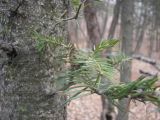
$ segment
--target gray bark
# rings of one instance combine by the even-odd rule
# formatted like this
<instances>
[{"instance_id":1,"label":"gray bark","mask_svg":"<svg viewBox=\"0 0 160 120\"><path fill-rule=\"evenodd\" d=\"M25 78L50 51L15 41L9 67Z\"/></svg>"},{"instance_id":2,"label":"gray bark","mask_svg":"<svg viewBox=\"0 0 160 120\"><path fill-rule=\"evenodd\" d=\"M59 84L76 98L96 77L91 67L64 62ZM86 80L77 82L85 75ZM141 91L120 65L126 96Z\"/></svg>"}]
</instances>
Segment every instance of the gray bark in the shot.
<instances>
[{"instance_id":1,"label":"gray bark","mask_svg":"<svg viewBox=\"0 0 160 120\"><path fill-rule=\"evenodd\" d=\"M133 29L133 15L134 7L133 0L123 0L121 6L122 4L121 17L121 22L122 38L122 42L121 51L127 55L127 56L131 56L132 52L132 45ZM128 61L121 65L120 76L120 81L122 82L126 82L126 83L130 81L131 77L131 61ZM121 99L119 103L120 105L119 109L120 108L118 113L117 120L128 120L128 112L126 110L128 103L128 99L123 99L122 101Z\"/></svg>"},{"instance_id":2,"label":"gray bark","mask_svg":"<svg viewBox=\"0 0 160 120\"><path fill-rule=\"evenodd\" d=\"M34 29L41 33L46 35L59 36L65 36L66 33L64 29L63 23L55 28L52 27L56 24L55 17L59 17L59 15L63 13L65 7L64 4L67 5L67 0L17 0L1 0L0 3L0 120L66 120L66 113L65 106L60 105L64 102L65 96L61 96L57 94L50 96L50 94L57 90L54 85L54 74L56 73L58 64L55 64L54 58L50 56L55 52L51 48L50 51L46 50L43 56L40 56L35 47L36 44L31 35L31 31Z\"/></svg>"}]
</instances>

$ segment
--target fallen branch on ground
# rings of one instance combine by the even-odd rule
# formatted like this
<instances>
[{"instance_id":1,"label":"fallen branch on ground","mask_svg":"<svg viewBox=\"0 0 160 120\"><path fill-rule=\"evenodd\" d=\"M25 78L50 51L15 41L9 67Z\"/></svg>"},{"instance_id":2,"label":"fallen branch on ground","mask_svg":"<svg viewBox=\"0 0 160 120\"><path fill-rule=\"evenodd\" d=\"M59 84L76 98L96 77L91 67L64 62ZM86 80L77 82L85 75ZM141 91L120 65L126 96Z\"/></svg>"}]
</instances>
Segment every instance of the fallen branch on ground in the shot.
<instances>
[{"instance_id":1,"label":"fallen branch on ground","mask_svg":"<svg viewBox=\"0 0 160 120\"><path fill-rule=\"evenodd\" d=\"M145 71L140 69L139 72L141 74L145 76L156 76L158 73L155 74L148 72Z\"/></svg>"},{"instance_id":2,"label":"fallen branch on ground","mask_svg":"<svg viewBox=\"0 0 160 120\"><path fill-rule=\"evenodd\" d=\"M133 55L132 58L138 60L142 61L151 65L157 69L159 72L160 70L160 63L159 63L155 60L141 55Z\"/></svg>"}]
</instances>

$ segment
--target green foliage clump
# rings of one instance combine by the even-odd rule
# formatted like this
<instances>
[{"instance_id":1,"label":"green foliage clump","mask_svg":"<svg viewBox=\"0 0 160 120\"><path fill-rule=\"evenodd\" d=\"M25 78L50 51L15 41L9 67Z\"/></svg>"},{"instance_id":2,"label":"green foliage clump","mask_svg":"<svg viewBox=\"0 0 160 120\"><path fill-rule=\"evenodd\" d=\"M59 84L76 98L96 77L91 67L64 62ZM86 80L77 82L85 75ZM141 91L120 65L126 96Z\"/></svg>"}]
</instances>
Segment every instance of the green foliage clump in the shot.
<instances>
[{"instance_id":1,"label":"green foliage clump","mask_svg":"<svg viewBox=\"0 0 160 120\"><path fill-rule=\"evenodd\" d=\"M61 88L60 90L64 92L70 96L68 100L69 101L80 97L86 95L95 93L101 95L108 97L111 101L115 102L115 100L120 100L124 98L129 98L132 100L138 100L142 102L144 102L149 101L158 106L160 105L160 99L155 93L156 87L155 89L154 84L158 81L158 77L157 76L149 77L144 77L142 76L138 79L129 83L125 83L115 84L115 78L118 72L117 67L117 66L123 62L130 60L130 58L125 56L124 54L118 54L115 56L106 57L106 58L102 57L101 54L103 50L114 46L118 43L118 40L110 40L106 41L106 40L100 43L93 51L89 50L77 50L75 51L73 56L75 56L70 59L69 63L70 63L72 67L67 70L63 71L62 72L57 79L57 82L60 81L66 82L66 86Z\"/></svg>"},{"instance_id":2,"label":"green foliage clump","mask_svg":"<svg viewBox=\"0 0 160 120\"><path fill-rule=\"evenodd\" d=\"M51 63L50 66L52 66L55 71L54 72L55 74L60 71L63 66L65 65L68 60L67 60L69 57L70 52L72 49L72 45L70 44L66 44L64 41L63 37L59 36L49 36L43 35L39 33L34 31L33 33L32 31L33 37L33 38L35 41L35 47L39 54L42 60L43 58L44 62L48 56L50 57L49 62ZM47 60L48 62L48 59Z\"/></svg>"},{"instance_id":3,"label":"green foliage clump","mask_svg":"<svg viewBox=\"0 0 160 120\"><path fill-rule=\"evenodd\" d=\"M158 80L157 76L152 77L150 78L146 78L143 76L142 76L138 78L139 79L132 82L125 84L124 83L119 85L113 85L109 86L105 93L104 94L113 100L117 99L120 100L124 98L128 98L136 100L143 102L149 101L155 104L156 105L160 105L160 98L156 97L155 92L155 90L154 83L158 81Z\"/></svg>"},{"instance_id":4,"label":"green foliage clump","mask_svg":"<svg viewBox=\"0 0 160 120\"><path fill-rule=\"evenodd\" d=\"M62 37L47 36L40 34L35 31L33 33L33 37L36 41L36 49L39 50L37 51L41 53L44 52L45 49L47 45L52 45L52 47L63 46L61 45L65 46L67 45L63 44L64 42Z\"/></svg>"},{"instance_id":5,"label":"green foliage clump","mask_svg":"<svg viewBox=\"0 0 160 120\"><path fill-rule=\"evenodd\" d=\"M116 84L115 80L118 74L118 66L123 62L130 60L131 59L123 54L119 54L112 56L106 57L102 57L102 51L106 49L110 48L114 46L118 43L118 40L105 40L95 47L95 50L81 49L76 49L71 45L70 44L66 45L61 37L53 37L43 36L36 33L35 37L37 40L37 50L42 52L45 48L47 44L52 44L52 47L56 47L58 46L62 49L56 53L59 54L67 50L67 54L54 58L58 61L63 60L64 64L68 64L69 66L65 68L58 73L54 83L55 83L58 89L58 91L62 91L68 95L70 96L66 102L68 102L74 99L87 95L95 93L101 95L108 97L114 104L116 100L120 100L124 98L129 98L132 100L138 100L142 102L144 102L149 101L158 106L160 106L160 98L156 93L156 88L154 85L158 80L158 76L148 77L141 76L137 80L129 82L130 83L124 83Z\"/></svg>"}]
</instances>

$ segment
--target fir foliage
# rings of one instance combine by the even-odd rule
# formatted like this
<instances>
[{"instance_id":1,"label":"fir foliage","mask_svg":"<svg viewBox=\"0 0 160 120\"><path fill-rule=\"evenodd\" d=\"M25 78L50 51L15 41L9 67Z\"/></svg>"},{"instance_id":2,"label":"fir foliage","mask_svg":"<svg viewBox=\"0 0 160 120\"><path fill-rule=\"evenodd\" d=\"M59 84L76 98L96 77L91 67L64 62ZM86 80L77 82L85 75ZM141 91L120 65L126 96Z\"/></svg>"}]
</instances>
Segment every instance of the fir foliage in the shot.
<instances>
[{"instance_id":1,"label":"fir foliage","mask_svg":"<svg viewBox=\"0 0 160 120\"><path fill-rule=\"evenodd\" d=\"M118 40L105 40L95 47L95 50L81 49L76 49L70 44L66 45L63 40L60 39L43 36L36 34L37 43L38 51L44 49L45 45L48 44L53 44L53 46L58 46L62 48L60 52L66 51L66 47L69 50L68 55L61 56L61 59L64 60L64 63L70 65L68 66L62 70L60 72L55 79L56 86L58 86L58 91L62 91L69 96L68 101L67 99L66 103L74 99L87 95L96 93L96 94L105 96L109 98L115 105L116 101L116 100L120 100L124 98L130 98L130 100L137 100L142 102L146 102L148 101L158 106L160 105L160 98L157 94L155 83L159 80L158 76L148 77L141 76L136 80L126 83L115 84L116 78L118 74L117 66L118 66L123 62L130 60L131 59L123 54L119 54L105 58L101 56L103 50L107 49L114 46L118 43Z\"/></svg>"}]
</instances>

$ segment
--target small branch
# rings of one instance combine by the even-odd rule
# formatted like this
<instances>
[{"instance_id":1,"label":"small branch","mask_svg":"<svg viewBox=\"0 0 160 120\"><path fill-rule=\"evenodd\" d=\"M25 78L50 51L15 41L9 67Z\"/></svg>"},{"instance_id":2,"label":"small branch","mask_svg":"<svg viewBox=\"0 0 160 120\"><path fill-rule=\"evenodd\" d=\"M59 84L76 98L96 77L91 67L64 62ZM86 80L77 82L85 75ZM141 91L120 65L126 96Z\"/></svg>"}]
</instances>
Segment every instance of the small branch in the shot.
<instances>
[{"instance_id":1,"label":"small branch","mask_svg":"<svg viewBox=\"0 0 160 120\"><path fill-rule=\"evenodd\" d=\"M72 17L64 19L62 19L62 21L66 21L74 19L77 19L79 15L80 11L80 10L82 6L85 1L83 2L81 2L77 10L76 14Z\"/></svg>"},{"instance_id":2,"label":"small branch","mask_svg":"<svg viewBox=\"0 0 160 120\"><path fill-rule=\"evenodd\" d=\"M78 18L80 11L81 8L83 4L86 0L85 0L79 4L76 14L72 17L66 18L67 19L62 19L54 25L54 28L59 24L62 22L69 21L70 20L74 20L72 19L76 20Z\"/></svg>"}]
</instances>

